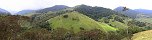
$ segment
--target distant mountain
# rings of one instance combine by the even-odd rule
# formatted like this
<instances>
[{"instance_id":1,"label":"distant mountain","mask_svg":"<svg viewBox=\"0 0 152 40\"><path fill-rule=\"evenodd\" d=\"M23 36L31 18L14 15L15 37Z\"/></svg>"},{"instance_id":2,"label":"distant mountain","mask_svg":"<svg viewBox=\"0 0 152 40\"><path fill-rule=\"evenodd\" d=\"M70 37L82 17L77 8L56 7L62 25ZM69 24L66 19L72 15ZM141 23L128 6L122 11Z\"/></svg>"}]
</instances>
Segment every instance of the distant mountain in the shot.
<instances>
[{"instance_id":1,"label":"distant mountain","mask_svg":"<svg viewBox=\"0 0 152 40\"><path fill-rule=\"evenodd\" d=\"M118 7L113 10L121 13L122 13L127 16L132 18L136 18L138 14L140 14L142 13L137 11L124 7ZM126 9L127 9L127 10L126 11Z\"/></svg>"},{"instance_id":2,"label":"distant mountain","mask_svg":"<svg viewBox=\"0 0 152 40\"><path fill-rule=\"evenodd\" d=\"M5 14L10 15L10 12L9 12L5 10L0 8L0 14Z\"/></svg>"},{"instance_id":3,"label":"distant mountain","mask_svg":"<svg viewBox=\"0 0 152 40\"><path fill-rule=\"evenodd\" d=\"M152 14L152 10L142 9L135 9L135 11L141 12L145 14Z\"/></svg>"},{"instance_id":4,"label":"distant mountain","mask_svg":"<svg viewBox=\"0 0 152 40\"><path fill-rule=\"evenodd\" d=\"M116 8L115 7L114 11L123 11L124 7L121 6Z\"/></svg>"},{"instance_id":5,"label":"distant mountain","mask_svg":"<svg viewBox=\"0 0 152 40\"><path fill-rule=\"evenodd\" d=\"M24 15L28 13L34 12L36 10L23 10L16 13L18 15Z\"/></svg>"},{"instance_id":6,"label":"distant mountain","mask_svg":"<svg viewBox=\"0 0 152 40\"><path fill-rule=\"evenodd\" d=\"M38 10L23 10L16 13L16 14L21 15L25 15L23 16L28 15L37 14L41 13L39 14L43 13L46 13L50 11L57 11L62 10L70 7L63 5L55 5L55 6L42 9Z\"/></svg>"},{"instance_id":7,"label":"distant mountain","mask_svg":"<svg viewBox=\"0 0 152 40\"><path fill-rule=\"evenodd\" d=\"M147 16L152 17L152 10L142 9L136 9L134 10L142 13Z\"/></svg>"},{"instance_id":8,"label":"distant mountain","mask_svg":"<svg viewBox=\"0 0 152 40\"><path fill-rule=\"evenodd\" d=\"M55 6L47 8L41 9L35 12L40 13L46 13L50 11L56 11L68 8L70 7L63 5L55 5Z\"/></svg>"}]
</instances>

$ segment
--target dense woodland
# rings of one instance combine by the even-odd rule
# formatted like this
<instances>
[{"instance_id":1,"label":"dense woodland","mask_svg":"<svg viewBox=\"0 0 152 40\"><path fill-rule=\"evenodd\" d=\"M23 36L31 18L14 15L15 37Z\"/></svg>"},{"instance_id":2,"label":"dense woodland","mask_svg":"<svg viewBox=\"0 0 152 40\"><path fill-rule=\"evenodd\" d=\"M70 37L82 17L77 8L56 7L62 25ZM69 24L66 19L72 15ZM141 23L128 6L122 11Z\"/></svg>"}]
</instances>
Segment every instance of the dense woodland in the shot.
<instances>
[{"instance_id":1,"label":"dense woodland","mask_svg":"<svg viewBox=\"0 0 152 40\"><path fill-rule=\"evenodd\" d=\"M152 29L152 24L150 23L145 22L136 20L136 19L129 16L125 14L122 13L124 12L120 12L105 8L101 7L93 7L85 5L80 5L73 7L69 7L62 5L54 6L49 8L38 10L32 11L34 12L29 12L23 15L13 15L6 13L8 14L2 13L0 13L1 14L0 17L0 40L135 40L132 38L133 34L144 31Z\"/></svg>"}]
</instances>

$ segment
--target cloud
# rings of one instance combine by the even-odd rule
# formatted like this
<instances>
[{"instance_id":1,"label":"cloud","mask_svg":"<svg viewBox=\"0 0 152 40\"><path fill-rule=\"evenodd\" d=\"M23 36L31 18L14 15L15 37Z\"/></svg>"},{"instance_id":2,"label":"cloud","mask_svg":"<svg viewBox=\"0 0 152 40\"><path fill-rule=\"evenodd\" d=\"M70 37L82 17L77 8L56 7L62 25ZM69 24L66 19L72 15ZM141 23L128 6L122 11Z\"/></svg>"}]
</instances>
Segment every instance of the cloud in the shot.
<instances>
[{"instance_id":1,"label":"cloud","mask_svg":"<svg viewBox=\"0 0 152 40\"><path fill-rule=\"evenodd\" d=\"M145 9L151 9L152 11L152 4L151 6L152 0L124 0L123 3L123 5L128 7L132 9L140 9L138 8Z\"/></svg>"}]
</instances>

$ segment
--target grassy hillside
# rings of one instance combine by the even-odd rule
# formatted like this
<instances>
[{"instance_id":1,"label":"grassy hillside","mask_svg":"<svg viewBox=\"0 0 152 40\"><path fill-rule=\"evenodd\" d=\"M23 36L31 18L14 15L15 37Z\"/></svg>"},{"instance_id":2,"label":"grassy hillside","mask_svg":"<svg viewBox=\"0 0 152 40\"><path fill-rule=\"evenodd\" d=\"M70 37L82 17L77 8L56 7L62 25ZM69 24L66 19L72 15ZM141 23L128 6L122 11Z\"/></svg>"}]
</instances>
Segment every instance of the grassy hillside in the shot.
<instances>
[{"instance_id":1,"label":"grassy hillside","mask_svg":"<svg viewBox=\"0 0 152 40\"><path fill-rule=\"evenodd\" d=\"M132 40L151 40L152 38L152 30L150 30L148 31L141 32L134 34L134 37L133 35Z\"/></svg>"},{"instance_id":2,"label":"grassy hillside","mask_svg":"<svg viewBox=\"0 0 152 40\"><path fill-rule=\"evenodd\" d=\"M127 25L117 21L112 22L110 23L111 25L117 27L115 28L123 29L129 27Z\"/></svg>"},{"instance_id":3,"label":"grassy hillside","mask_svg":"<svg viewBox=\"0 0 152 40\"><path fill-rule=\"evenodd\" d=\"M87 30L96 29L100 29L106 31L113 31L118 30L104 23L101 23L97 22L94 20L84 15L77 12L70 12L72 13L67 13L56 17L49 20L48 20L50 23L53 29L59 28L59 27L67 29L72 30L75 32L79 32L81 30Z\"/></svg>"}]
</instances>

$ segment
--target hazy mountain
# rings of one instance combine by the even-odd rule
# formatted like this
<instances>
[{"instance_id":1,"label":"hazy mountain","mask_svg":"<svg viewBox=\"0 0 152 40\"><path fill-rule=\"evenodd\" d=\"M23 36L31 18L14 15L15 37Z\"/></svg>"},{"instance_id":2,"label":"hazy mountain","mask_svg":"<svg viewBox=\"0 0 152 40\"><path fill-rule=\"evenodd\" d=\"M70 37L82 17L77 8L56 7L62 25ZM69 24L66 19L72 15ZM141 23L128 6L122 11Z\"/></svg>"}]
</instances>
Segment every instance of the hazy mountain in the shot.
<instances>
[{"instance_id":1,"label":"hazy mountain","mask_svg":"<svg viewBox=\"0 0 152 40\"><path fill-rule=\"evenodd\" d=\"M135 9L135 11L141 12L145 14L152 14L152 10L142 9Z\"/></svg>"},{"instance_id":2,"label":"hazy mountain","mask_svg":"<svg viewBox=\"0 0 152 40\"><path fill-rule=\"evenodd\" d=\"M10 16L10 12L9 12L5 10L0 8L0 14L9 14Z\"/></svg>"},{"instance_id":3,"label":"hazy mountain","mask_svg":"<svg viewBox=\"0 0 152 40\"><path fill-rule=\"evenodd\" d=\"M55 6L47 8L41 9L35 12L40 13L46 13L50 11L56 11L68 8L70 7L63 5L55 5Z\"/></svg>"},{"instance_id":4,"label":"hazy mountain","mask_svg":"<svg viewBox=\"0 0 152 40\"><path fill-rule=\"evenodd\" d=\"M152 10L142 9L136 9L134 10L142 13L144 14L144 15L152 17Z\"/></svg>"},{"instance_id":5,"label":"hazy mountain","mask_svg":"<svg viewBox=\"0 0 152 40\"><path fill-rule=\"evenodd\" d=\"M33 12L36 10L23 10L18 12L15 14L22 15Z\"/></svg>"}]
</instances>

